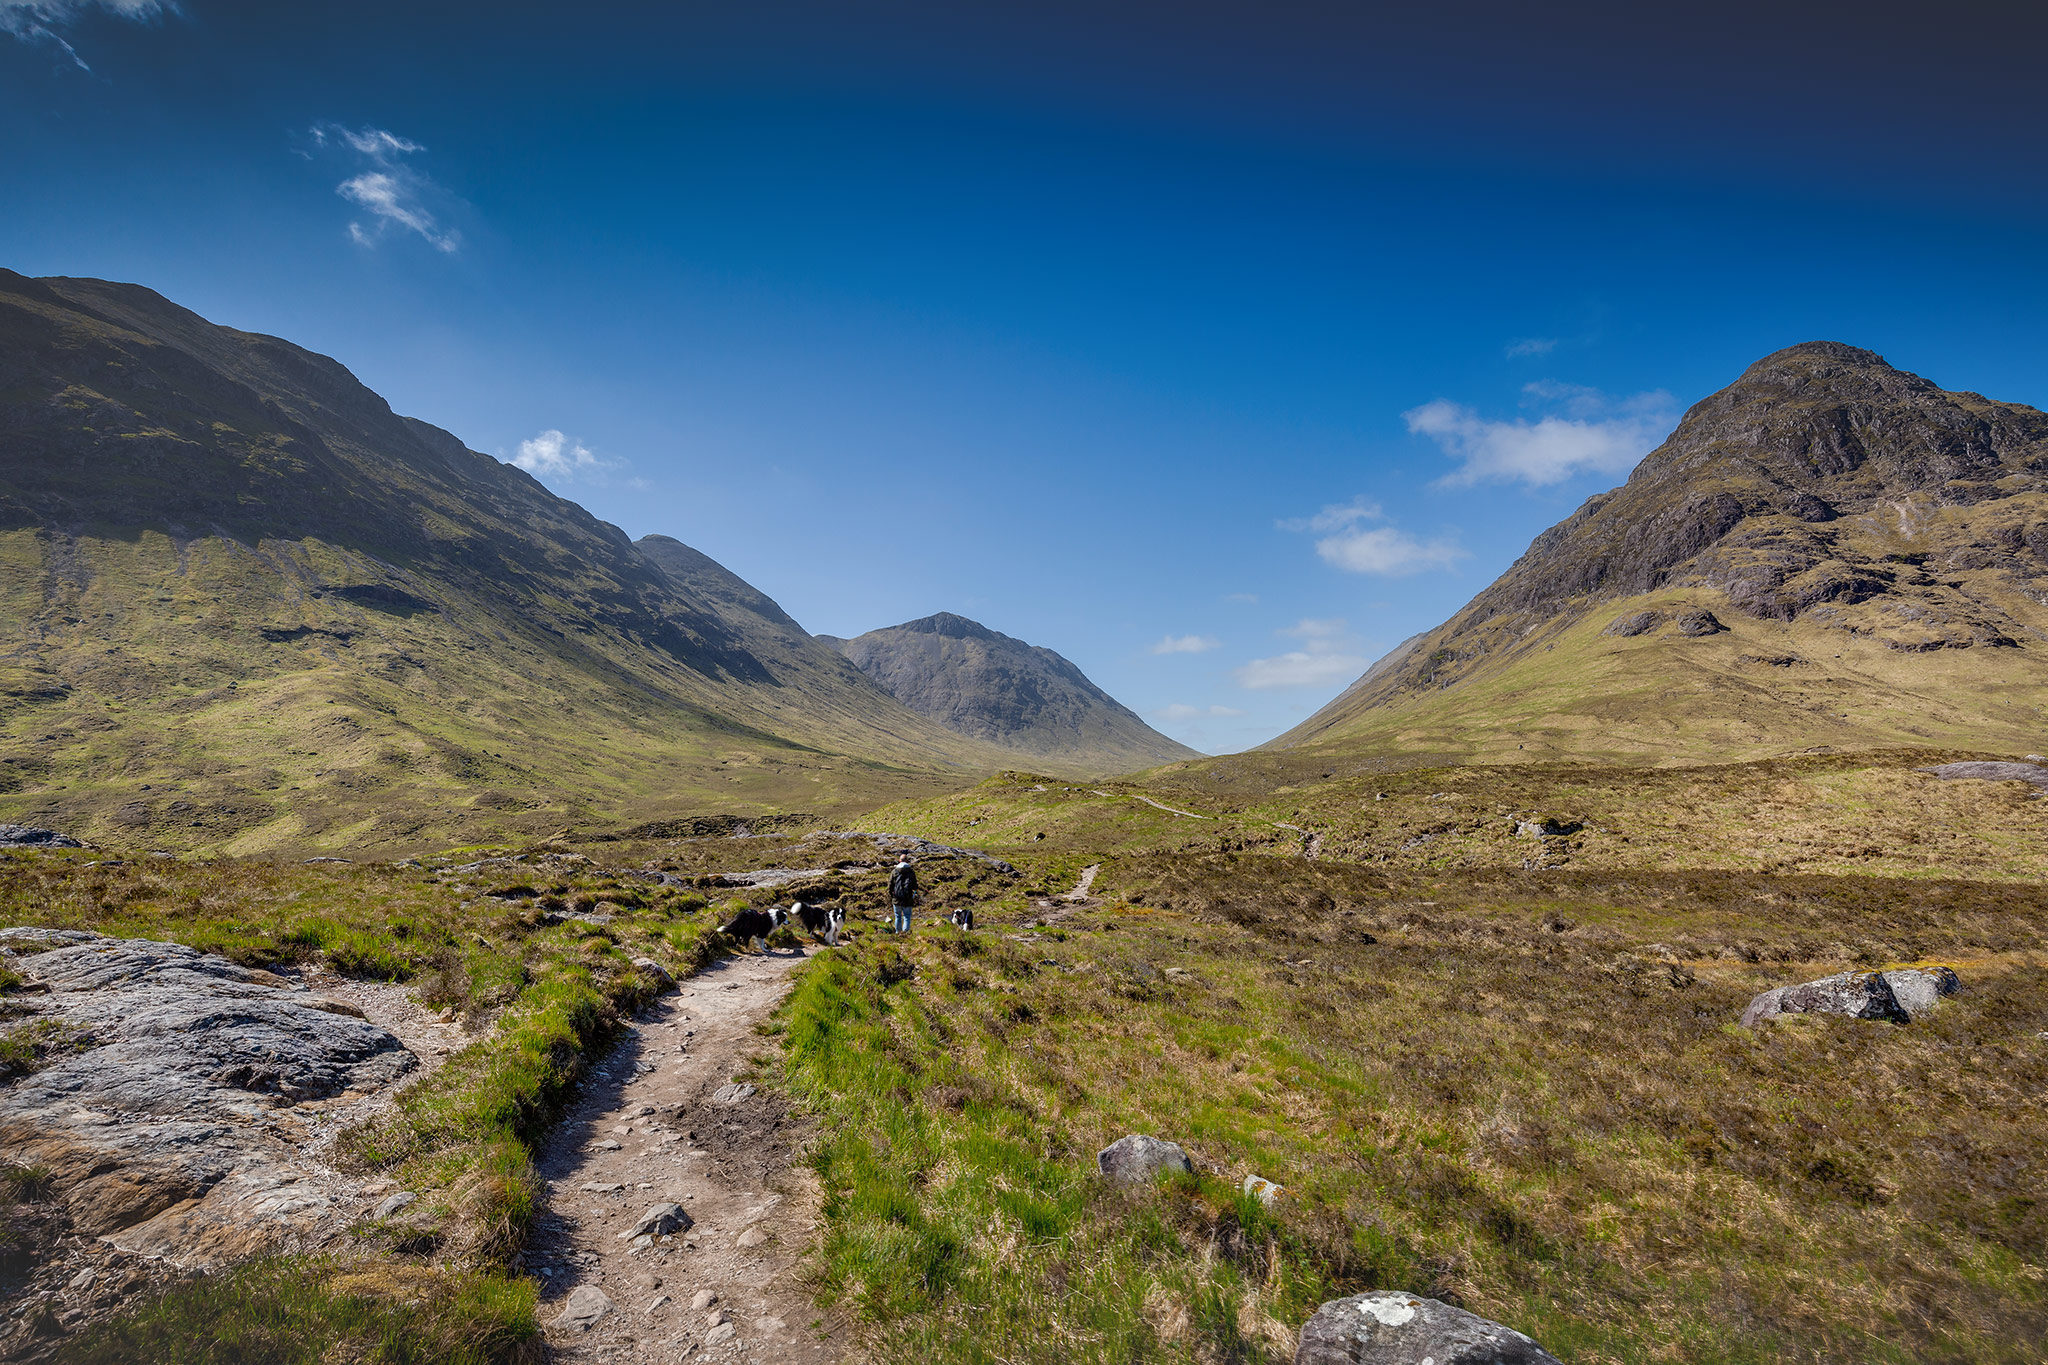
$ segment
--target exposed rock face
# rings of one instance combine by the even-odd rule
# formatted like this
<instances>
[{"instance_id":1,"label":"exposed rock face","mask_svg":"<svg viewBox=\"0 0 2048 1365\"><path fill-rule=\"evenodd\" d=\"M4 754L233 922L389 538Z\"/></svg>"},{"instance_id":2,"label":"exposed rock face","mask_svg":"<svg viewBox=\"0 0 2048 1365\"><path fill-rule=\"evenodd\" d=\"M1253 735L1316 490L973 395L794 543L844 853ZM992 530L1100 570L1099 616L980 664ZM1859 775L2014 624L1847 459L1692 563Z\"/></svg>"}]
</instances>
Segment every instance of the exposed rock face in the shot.
<instances>
[{"instance_id":1,"label":"exposed rock face","mask_svg":"<svg viewBox=\"0 0 2048 1365\"><path fill-rule=\"evenodd\" d=\"M1373 709L1420 697L1542 653L1563 629L1606 604L1652 592L1667 600L1616 611L1604 632L1617 641L1658 634L1675 650L1728 629L1701 603L1667 603L1688 593L1733 605L1739 620L1792 623L1874 639L1906 655L1948 649L2033 648L2048 637L2043 590L2048 574L2048 413L1938 386L1853 346L1815 341L1775 353L1753 364L1735 383L1695 405L1664 444L1645 456L1623 487L1591 498L1569 518L1536 538L1522 558L1443 626L1420 638L1275 745L1288 746L1346 726Z\"/></svg>"},{"instance_id":2,"label":"exposed rock face","mask_svg":"<svg viewBox=\"0 0 2048 1365\"><path fill-rule=\"evenodd\" d=\"M844 640L823 636L896 701L956 732L1040 759L1100 773L1128 771L1195 757L1195 751L1164 737L1090 681L1077 667L1054 651L1020 641L949 612Z\"/></svg>"},{"instance_id":3,"label":"exposed rock face","mask_svg":"<svg viewBox=\"0 0 2048 1365\"><path fill-rule=\"evenodd\" d=\"M1148 1135L1128 1135L1098 1152L1098 1169L1103 1176L1117 1184L1136 1184L1150 1182L1166 1174L1193 1172L1193 1164L1185 1150L1177 1144Z\"/></svg>"},{"instance_id":4,"label":"exposed rock face","mask_svg":"<svg viewBox=\"0 0 2048 1365\"><path fill-rule=\"evenodd\" d=\"M1400 1292L1376 1291L1324 1303L1303 1328L1295 1359L1296 1365L1439 1365L1559 1365L1557 1360L1531 1339L1504 1326L1433 1299Z\"/></svg>"},{"instance_id":5,"label":"exposed rock face","mask_svg":"<svg viewBox=\"0 0 2048 1365\"><path fill-rule=\"evenodd\" d=\"M21 1000L33 1023L64 1031L80 1049L0 1090L0 1158L50 1168L74 1230L132 1253L200 1269L273 1247L321 1240L336 1229L347 1183L306 1156L306 1146L320 1135L322 1104L390 1087L418 1064L397 1039L346 1004L324 999L281 978L176 944L103 938L83 933L12 929L0 934L15 969L48 991Z\"/></svg>"},{"instance_id":6,"label":"exposed rock face","mask_svg":"<svg viewBox=\"0 0 2048 1365\"><path fill-rule=\"evenodd\" d=\"M1937 967L1924 969L1898 969L1882 972L1848 972L1797 985L1774 988L1753 998L1739 1020L1744 1027L1752 1027L1786 1013L1830 1014L1853 1018L1907 1023L1930 1012L1942 997L1957 993L1962 985L1951 968Z\"/></svg>"}]
</instances>

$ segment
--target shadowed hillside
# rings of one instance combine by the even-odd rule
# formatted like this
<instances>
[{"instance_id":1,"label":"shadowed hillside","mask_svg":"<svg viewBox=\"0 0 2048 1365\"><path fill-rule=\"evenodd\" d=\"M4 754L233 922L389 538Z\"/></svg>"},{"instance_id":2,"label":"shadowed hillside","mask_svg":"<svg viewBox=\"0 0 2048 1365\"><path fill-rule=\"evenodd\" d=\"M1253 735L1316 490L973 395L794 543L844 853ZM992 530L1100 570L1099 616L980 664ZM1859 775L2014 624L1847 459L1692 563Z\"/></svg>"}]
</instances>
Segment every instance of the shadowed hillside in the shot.
<instances>
[{"instance_id":1,"label":"shadowed hillside","mask_svg":"<svg viewBox=\"0 0 2048 1365\"><path fill-rule=\"evenodd\" d=\"M1072 771L1097 774L1124 772L1194 757L1196 752L1152 730L1134 713L1096 686L1071 662L1050 649L1020 641L953 614L943 613L848 640L818 637L841 650L866 675L905 706L957 732Z\"/></svg>"},{"instance_id":2,"label":"shadowed hillside","mask_svg":"<svg viewBox=\"0 0 2048 1365\"><path fill-rule=\"evenodd\" d=\"M1405 643L1323 710L1269 747L1376 748L1484 758L1733 759L1803 748L1932 744L2022 749L2047 743L2039 709L2048 698L2048 414L1939 387L1854 347L1818 341L1776 352L1691 410L1667 442L1645 458L1622 488L1590 499L1444 626Z\"/></svg>"},{"instance_id":3,"label":"shadowed hillside","mask_svg":"<svg viewBox=\"0 0 2048 1365\"><path fill-rule=\"evenodd\" d=\"M621 532L442 430L398 415L336 362L276 339L218 327L138 286L0 274L0 698L0 812L167 847L405 846L691 809L841 809L996 768L1007 759L900 707L744 583L680 543L656 537L646 555Z\"/></svg>"}]
</instances>

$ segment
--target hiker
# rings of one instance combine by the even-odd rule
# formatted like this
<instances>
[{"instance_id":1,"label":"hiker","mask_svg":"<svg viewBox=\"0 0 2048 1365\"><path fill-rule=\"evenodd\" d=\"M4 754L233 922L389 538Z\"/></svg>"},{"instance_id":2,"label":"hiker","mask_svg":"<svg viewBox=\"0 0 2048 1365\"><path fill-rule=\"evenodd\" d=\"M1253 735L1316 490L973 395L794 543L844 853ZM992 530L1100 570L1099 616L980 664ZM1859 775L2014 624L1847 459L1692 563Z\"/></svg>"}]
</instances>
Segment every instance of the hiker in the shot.
<instances>
[{"instance_id":1,"label":"hiker","mask_svg":"<svg viewBox=\"0 0 2048 1365\"><path fill-rule=\"evenodd\" d=\"M908 933L911 927L911 911L919 897L918 883L911 856L906 851L890 873L889 890L894 913L893 932Z\"/></svg>"}]
</instances>

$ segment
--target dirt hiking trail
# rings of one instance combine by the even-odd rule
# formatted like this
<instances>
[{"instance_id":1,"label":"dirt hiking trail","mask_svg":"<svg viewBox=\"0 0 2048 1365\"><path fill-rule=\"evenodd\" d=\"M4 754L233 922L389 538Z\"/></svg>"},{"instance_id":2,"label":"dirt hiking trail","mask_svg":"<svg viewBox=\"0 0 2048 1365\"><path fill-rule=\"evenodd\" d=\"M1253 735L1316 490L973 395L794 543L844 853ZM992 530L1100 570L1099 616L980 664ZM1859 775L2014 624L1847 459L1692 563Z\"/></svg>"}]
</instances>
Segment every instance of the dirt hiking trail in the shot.
<instances>
[{"instance_id":1,"label":"dirt hiking trail","mask_svg":"<svg viewBox=\"0 0 2048 1365\"><path fill-rule=\"evenodd\" d=\"M541 1154L540 1171L549 1184L549 1210L535 1225L526 1260L543 1282L541 1313L553 1359L568 1362L787 1362L820 1365L840 1358L844 1333L813 1302L799 1261L816 1234L818 1199L813 1176L797 1162L801 1126L778 1096L735 1079L773 1045L753 1031L779 1004L806 949L739 955L709 967L650 1005L591 1076ZM656 1217L645 1234L621 1238L667 1205L679 1206L686 1219Z\"/></svg>"}]
</instances>

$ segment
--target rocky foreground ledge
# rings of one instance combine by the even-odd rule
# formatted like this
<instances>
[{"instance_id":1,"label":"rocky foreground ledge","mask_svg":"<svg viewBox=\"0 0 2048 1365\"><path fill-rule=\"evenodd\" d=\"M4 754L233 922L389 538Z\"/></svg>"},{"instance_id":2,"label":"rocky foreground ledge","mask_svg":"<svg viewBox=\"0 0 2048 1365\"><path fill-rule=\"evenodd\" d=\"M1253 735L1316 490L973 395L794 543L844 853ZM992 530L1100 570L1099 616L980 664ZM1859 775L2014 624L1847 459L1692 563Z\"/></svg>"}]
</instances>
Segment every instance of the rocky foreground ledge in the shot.
<instances>
[{"instance_id":1,"label":"rocky foreground ledge","mask_svg":"<svg viewBox=\"0 0 2048 1365\"><path fill-rule=\"evenodd\" d=\"M204 1270L260 1251L320 1244L362 1211L358 1185L322 1163L316 1155L344 1118L389 1090L420 1065L413 1052L354 1005L316 993L290 979L173 943L106 938L83 931L0 929L0 960L24 981L3 1002L18 1069L0 1088L0 1161L37 1172L47 1214L38 1235L41 1264L28 1285L14 1285L17 1314L57 1300L76 1306L98 1278L144 1282L165 1270Z\"/></svg>"}]
</instances>

